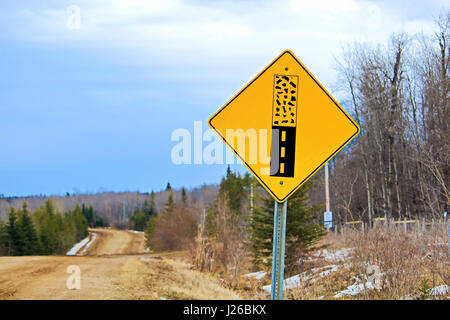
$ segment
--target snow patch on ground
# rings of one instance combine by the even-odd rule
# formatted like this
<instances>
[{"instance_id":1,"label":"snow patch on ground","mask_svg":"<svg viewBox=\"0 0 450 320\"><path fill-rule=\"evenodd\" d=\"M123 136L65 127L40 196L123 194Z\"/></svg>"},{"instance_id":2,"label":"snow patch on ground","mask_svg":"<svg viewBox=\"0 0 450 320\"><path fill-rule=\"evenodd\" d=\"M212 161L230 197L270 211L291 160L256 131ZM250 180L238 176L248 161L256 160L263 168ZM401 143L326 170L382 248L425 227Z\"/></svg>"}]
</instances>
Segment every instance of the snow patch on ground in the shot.
<instances>
[{"instance_id":1,"label":"snow patch on ground","mask_svg":"<svg viewBox=\"0 0 450 320\"><path fill-rule=\"evenodd\" d=\"M430 295L434 295L432 296L439 295L443 295L449 293L449 286L447 285L441 285L436 287L435 287L430 290Z\"/></svg>"},{"instance_id":2,"label":"snow patch on ground","mask_svg":"<svg viewBox=\"0 0 450 320\"><path fill-rule=\"evenodd\" d=\"M71 256L80 255L84 254L86 251L92 244L96 239L97 235L96 233L91 233L90 238L88 237L84 239L78 243L73 246L66 254L67 256ZM82 249L83 249L79 254L78 252Z\"/></svg>"},{"instance_id":3,"label":"snow patch on ground","mask_svg":"<svg viewBox=\"0 0 450 320\"><path fill-rule=\"evenodd\" d=\"M65 254L68 256L75 256L80 249L86 245L89 241L89 237L87 237L76 244Z\"/></svg>"},{"instance_id":4,"label":"snow patch on ground","mask_svg":"<svg viewBox=\"0 0 450 320\"><path fill-rule=\"evenodd\" d=\"M291 277L284 280L283 284L283 288L287 290L295 288L300 287L302 282L310 281L313 282L317 281L319 278L327 276L341 268L345 268L350 266L348 263L343 265L329 265L322 267L318 268L314 268L297 275ZM262 288L269 293L271 290L271 285L267 285Z\"/></svg>"},{"instance_id":5,"label":"snow patch on ground","mask_svg":"<svg viewBox=\"0 0 450 320\"><path fill-rule=\"evenodd\" d=\"M256 279L260 279L264 277L267 273L268 272L263 271L259 271L257 272L251 273L243 275L243 277L247 277Z\"/></svg>"},{"instance_id":6,"label":"snow patch on ground","mask_svg":"<svg viewBox=\"0 0 450 320\"><path fill-rule=\"evenodd\" d=\"M346 295L356 295L362 292L366 289L368 289L370 290L375 288L372 282L365 282L367 283L356 284L352 285L341 291L335 295L334 294L334 298L339 298Z\"/></svg>"},{"instance_id":7,"label":"snow patch on ground","mask_svg":"<svg viewBox=\"0 0 450 320\"><path fill-rule=\"evenodd\" d=\"M450 292L449 287L448 285L439 285L429 290L428 293L431 296L436 296L448 294ZM408 294L408 295L402 297L401 300L415 300L419 298L421 296L419 295ZM446 297L449 299L450 297Z\"/></svg>"},{"instance_id":8,"label":"snow patch on ground","mask_svg":"<svg viewBox=\"0 0 450 320\"><path fill-rule=\"evenodd\" d=\"M354 248L344 248L335 250L327 249L320 250L313 255L318 258L322 258L326 261L342 261L347 259L351 257L351 255L354 250Z\"/></svg>"},{"instance_id":9,"label":"snow patch on ground","mask_svg":"<svg viewBox=\"0 0 450 320\"><path fill-rule=\"evenodd\" d=\"M96 239L97 238L97 234L95 233L91 233L91 240L88 242L79 255L83 255Z\"/></svg>"},{"instance_id":10,"label":"snow patch on ground","mask_svg":"<svg viewBox=\"0 0 450 320\"><path fill-rule=\"evenodd\" d=\"M156 260L154 259L141 257L140 260L146 262L151 262Z\"/></svg>"},{"instance_id":11,"label":"snow patch on ground","mask_svg":"<svg viewBox=\"0 0 450 320\"><path fill-rule=\"evenodd\" d=\"M137 234L144 234L144 232L140 231L132 230L128 230L129 232Z\"/></svg>"}]
</instances>

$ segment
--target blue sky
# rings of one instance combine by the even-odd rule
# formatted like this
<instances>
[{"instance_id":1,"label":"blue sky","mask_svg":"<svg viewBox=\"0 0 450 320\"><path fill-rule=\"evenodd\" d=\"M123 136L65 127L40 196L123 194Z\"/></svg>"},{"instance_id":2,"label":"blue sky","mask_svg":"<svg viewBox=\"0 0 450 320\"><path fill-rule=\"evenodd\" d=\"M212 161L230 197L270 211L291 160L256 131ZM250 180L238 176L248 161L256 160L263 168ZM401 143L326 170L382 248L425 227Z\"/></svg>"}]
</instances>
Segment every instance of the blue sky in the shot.
<instances>
[{"instance_id":1,"label":"blue sky","mask_svg":"<svg viewBox=\"0 0 450 320\"><path fill-rule=\"evenodd\" d=\"M177 143L170 141L171 132L179 127L192 131L194 120L203 120L206 131L208 118L284 49L291 49L332 93L336 85L336 73L333 68L334 58L340 55L342 46L355 41L378 43L386 41L392 32L429 33L433 31L433 19L446 9L447 1L364 1L346 0L336 3L330 0L308 1L157 1L145 0L21 1L5 0L0 3L0 134L0 195L61 194L68 192L95 192L104 190L144 192L163 189L169 180L174 187L189 187L218 182L225 172L226 165L176 165L171 162L171 149ZM67 27L71 16L67 9L72 4L80 9L80 28ZM236 170L246 171L241 165L235 165Z\"/></svg>"}]
</instances>

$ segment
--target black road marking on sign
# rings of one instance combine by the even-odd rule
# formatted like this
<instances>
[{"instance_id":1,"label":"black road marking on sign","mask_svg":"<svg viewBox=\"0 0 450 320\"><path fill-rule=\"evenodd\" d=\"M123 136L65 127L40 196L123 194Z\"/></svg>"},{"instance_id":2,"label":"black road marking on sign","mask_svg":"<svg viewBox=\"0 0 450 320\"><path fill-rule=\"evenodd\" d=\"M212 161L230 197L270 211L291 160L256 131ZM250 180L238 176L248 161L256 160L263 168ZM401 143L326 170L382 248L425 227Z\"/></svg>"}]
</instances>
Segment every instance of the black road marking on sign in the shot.
<instances>
[{"instance_id":1,"label":"black road marking on sign","mask_svg":"<svg viewBox=\"0 0 450 320\"><path fill-rule=\"evenodd\" d=\"M272 126L270 175L280 177L294 178L296 137L296 129L298 105L289 101L297 101L296 97L297 93L297 90L292 90L290 94L283 96L283 112L281 115L278 111L279 108L273 104L272 109ZM276 93L276 84L278 84L282 81L281 85L284 86L291 85L295 82L294 86L298 86L299 77L296 75L280 75L274 74L274 80L273 99L278 103L278 96ZM287 101L290 106L288 111L285 106ZM280 116L282 117L281 126L278 120ZM288 89L284 90L288 93Z\"/></svg>"}]
</instances>

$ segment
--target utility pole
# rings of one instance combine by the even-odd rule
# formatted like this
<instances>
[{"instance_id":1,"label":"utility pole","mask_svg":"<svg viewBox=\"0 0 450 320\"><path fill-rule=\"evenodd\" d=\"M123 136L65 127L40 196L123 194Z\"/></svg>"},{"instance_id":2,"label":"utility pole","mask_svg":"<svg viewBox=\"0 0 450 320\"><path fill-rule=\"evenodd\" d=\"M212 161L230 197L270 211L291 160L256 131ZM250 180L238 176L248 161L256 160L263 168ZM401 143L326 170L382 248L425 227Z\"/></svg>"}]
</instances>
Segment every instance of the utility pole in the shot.
<instances>
[{"instance_id":1,"label":"utility pole","mask_svg":"<svg viewBox=\"0 0 450 320\"><path fill-rule=\"evenodd\" d=\"M329 187L329 166L328 161L325 165L325 187L326 205L326 211L330 212L330 204Z\"/></svg>"},{"instance_id":2,"label":"utility pole","mask_svg":"<svg viewBox=\"0 0 450 320\"><path fill-rule=\"evenodd\" d=\"M326 207L326 211L324 214L324 223L325 227L328 231L332 230L333 226L333 222L332 213L330 209L330 205L329 186L329 166L328 161L325 165L325 187Z\"/></svg>"},{"instance_id":3,"label":"utility pole","mask_svg":"<svg viewBox=\"0 0 450 320\"><path fill-rule=\"evenodd\" d=\"M250 208L251 213L253 213L253 209L254 205L253 202L254 196L253 185L253 181L251 181L250 186L250 206L251 210Z\"/></svg>"}]
</instances>

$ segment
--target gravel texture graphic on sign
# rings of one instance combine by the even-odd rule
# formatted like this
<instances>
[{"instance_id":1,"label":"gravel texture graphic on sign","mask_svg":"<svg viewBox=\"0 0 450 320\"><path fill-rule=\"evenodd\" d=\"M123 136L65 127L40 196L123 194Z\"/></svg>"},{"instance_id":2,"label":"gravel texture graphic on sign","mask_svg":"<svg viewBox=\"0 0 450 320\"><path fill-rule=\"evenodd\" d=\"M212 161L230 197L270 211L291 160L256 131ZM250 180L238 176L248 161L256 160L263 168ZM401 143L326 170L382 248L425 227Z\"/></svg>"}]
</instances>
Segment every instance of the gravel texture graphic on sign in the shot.
<instances>
[{"instance_id":1,"label":"gravel texture graphic on sign","mask_svg":"<svg viewBox=\"0 0 450 320\"><path fill-rule=\"evenodd\" d=\"M272 120L272 134L270 175L282 177L294 177L295 159L295 146L297 118L297 108L298 76L286 75L274 75L273 101Z\"/></svg>"}]
</instances>

